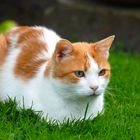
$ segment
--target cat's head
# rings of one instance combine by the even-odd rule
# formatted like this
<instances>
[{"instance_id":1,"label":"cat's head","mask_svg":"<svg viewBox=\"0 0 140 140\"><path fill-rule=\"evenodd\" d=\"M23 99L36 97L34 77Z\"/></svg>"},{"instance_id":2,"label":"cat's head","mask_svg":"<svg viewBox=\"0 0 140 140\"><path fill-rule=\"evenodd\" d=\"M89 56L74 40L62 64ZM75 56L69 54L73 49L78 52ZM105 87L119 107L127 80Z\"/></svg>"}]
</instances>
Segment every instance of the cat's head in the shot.
<instances>
[{"instance_id":1,"label":"cat's head","mask_svg":"<svg viewBox=\"0 0 140 140\"><path fill-rule=\"evenodd\" d=\"M53 55L50 66L50 74L52 78L52 83L54 88L58 93L67 98L76 96L78 97L82 97L103 94L106 88L109 81L110 75L110 65L108 61L109 53L109 49L114 39L114 36L111 36L105 39L94 43L90 43L82 42L72 43L67 40L61 40L57 43L56 48Z\"/></svg>"}]
</instances>

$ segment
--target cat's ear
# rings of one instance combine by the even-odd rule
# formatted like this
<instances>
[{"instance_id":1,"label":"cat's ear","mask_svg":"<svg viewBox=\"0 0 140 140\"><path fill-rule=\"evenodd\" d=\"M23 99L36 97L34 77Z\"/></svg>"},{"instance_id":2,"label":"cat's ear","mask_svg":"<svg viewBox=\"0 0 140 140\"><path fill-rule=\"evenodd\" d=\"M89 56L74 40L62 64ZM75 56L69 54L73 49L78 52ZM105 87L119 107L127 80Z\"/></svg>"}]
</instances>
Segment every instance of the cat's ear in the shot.
<instances>
[{"instance_id":1,"label":"cat's ear","mask_svg":"<svg viewBox=\"0 0 140 140\"><path fill-rule=\"evenodd\" d=\"M95 49L95 53L96 52L102 55L102 57L106 58L107 60L109 56L109 50L113 41L115 37L115 35L113 35L109 37L99 41L94 44Z\"/></svg>"},{"instance_id":2,"label":"cat's ear","mask_svg":"<svg viewBox=\"0 0 140 140\"><path fill-rule=\"evenodd\" d=\"M66 58L70 57L72 55L73 47L71 42L67 40L63 39L59 41L58 41L56 45L55 54L56 61L60 61L65 59Z\"/></svg>"}]
</instances>

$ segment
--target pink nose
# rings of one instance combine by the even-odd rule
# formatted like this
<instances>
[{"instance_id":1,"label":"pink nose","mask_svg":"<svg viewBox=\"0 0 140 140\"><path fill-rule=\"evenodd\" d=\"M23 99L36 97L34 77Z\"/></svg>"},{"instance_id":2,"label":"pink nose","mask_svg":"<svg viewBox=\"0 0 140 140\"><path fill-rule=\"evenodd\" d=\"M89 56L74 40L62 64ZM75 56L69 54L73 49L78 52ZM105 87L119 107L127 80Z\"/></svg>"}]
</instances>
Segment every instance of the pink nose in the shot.
<instances>
[{"instance_id":1,"label":"pink nose","mask_svg":"<svg viewBox=\"0 0 140 140\"><path fill-rule=\"evenodd\" d=\"M90 86L90 88L94 91L96 91L98 88L98 86Z\"/></svg>"}]
</instances>

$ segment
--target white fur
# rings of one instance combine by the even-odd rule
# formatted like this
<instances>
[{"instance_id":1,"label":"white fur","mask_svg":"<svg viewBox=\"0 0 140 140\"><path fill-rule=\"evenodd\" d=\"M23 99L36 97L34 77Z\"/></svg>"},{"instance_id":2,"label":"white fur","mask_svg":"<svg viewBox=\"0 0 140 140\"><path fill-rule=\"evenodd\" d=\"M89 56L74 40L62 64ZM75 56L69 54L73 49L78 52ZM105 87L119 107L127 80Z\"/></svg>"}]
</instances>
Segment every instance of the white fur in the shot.
<instances>
[{"instance_id":1,"label":"white fur","mask_svg":"<svg viewBox=\"0 0 140 140\"><path fill-rule=\"evenodd\" d=\"M48 49L49 57L51 57L54 51L56 44L61 38L53 31L44 27L45 28L41 27L35 27L38 29L43 31L43 35L39 38L42 40L46 42L49 47Z\"/></svg>"},{"instance_id":2,"label":"white fur","mask_svg":"<svg viewBox=\"0 0 140 140\"><path fill-rule=\"evenodd\" d=\"M13 49L14 45L12 48L11 52L7 58L2 71L0 71L0 94L2 99L7 99L8 96L14 98L15 96L21 107L23 106L23 98L24 100L24 104L26 108L31 107L36 111L43 111L43 116L49 115L47 119L55 119L61 122L68 118L72 120L73 119L83 119L86 109L87 105L89 104L87 112L86 118L93 118L99 114L103 108L103 101L104 91L107 85L108 81L102 77L98 77L99 70L97 65L93 59L89 55L90 65L90 69L86 74L86 78L81 78L80 82L76 84L66 84L62 83L58 80L51 78L53 77L44 78L44 73L47 63L43 64L40 68L36 76L32 79L26 82L19 79L13 74L13 68L15 64L17 56L21 51L18 47ZM56 43L61 39L57 34L50 30L45 28L39 27L35 28L43 31L43 36L40 37L40 39L48 44L49 48L49 55L45 52L37 56L37 59L45 57L47 55L51 56L55 48ZM88 87L93 83L99 86L96 95L92 95L93 91ZM15 40L19 39L17 35ZM15 41L12 45L16 44Z\"/></svg>"}]
</instances>

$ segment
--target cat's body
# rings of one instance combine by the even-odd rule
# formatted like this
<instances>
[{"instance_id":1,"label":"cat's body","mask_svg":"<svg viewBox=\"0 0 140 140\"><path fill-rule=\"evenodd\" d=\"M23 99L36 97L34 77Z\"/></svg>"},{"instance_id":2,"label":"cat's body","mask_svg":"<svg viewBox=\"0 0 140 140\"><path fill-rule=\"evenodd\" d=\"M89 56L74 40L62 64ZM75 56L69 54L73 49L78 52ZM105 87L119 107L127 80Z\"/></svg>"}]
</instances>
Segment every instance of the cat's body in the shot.
<instances>
[{"instance_id":1,"label":"cat's body","mask_svg":"<svg viewBox=\"0 0 140 140\"><path fill-rule=\"evenodd\" d=\"M48 115L48 119L55 119L62 122L65 119L83 119L85 114L86 108L88 104L88 107L86 117L87 118L91 117L92 118L98 115L102 111L104 103L103 99L105 89L109 81L110 73L110 66L107 60L108 56L108 51L111 44L114 38L114 36L98 42L96 43L90 43L92 44L78 42L73 44L66 40L61 39L57 34L50 30L42 27L17 27L5 35L0 35L0 97L3 101L9 97L13 98L16 97L16 99L19 103L22 108L23 104L23 101L26 108L31 107L36 111L43 111L43 116Z\"/></svg>"}]
</instances>

